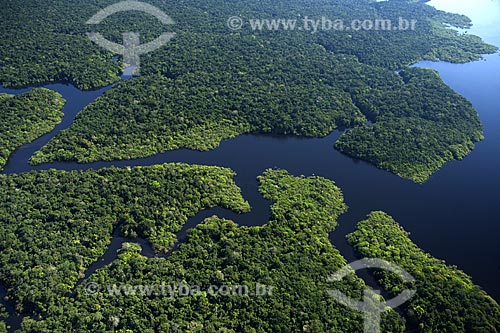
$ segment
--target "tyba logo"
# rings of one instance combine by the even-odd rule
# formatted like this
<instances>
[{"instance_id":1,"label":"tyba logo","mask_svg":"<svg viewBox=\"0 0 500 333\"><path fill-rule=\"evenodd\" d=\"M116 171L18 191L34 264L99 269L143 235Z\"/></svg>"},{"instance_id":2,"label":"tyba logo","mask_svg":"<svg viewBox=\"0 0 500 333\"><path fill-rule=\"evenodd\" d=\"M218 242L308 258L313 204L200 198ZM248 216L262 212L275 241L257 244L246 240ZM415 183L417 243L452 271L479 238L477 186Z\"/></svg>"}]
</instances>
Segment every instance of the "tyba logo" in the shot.
<instances>
[{"instance_id":1,"label":"tyba logo","mask_svg":"<svg viewBox=\"0 0 500 333\"><path fill-rule=\"evenodd\" d=\"M144 44L140 44L140 38L139 33L131 32L127 32L123 33L123 45L118 44L110 41L105 38L99 33L92 32L87 34L91 40L100 46L116 54L123 55L123 61L128 66L134 66L136 69L134 74L139 75L140 59L140 55L154 51L167 43L175 36L175 33L167 32L162 34L152 41ZM108 17L116 13L128 11L138 11L147 13L157 18L162 24L169 25L174 24L174 21L165 13L156 7L146 3L132 0L133 1L124 1L111 5L100 11L85 23L95 25L99 24Z\"/></svg>"}]
</instances>

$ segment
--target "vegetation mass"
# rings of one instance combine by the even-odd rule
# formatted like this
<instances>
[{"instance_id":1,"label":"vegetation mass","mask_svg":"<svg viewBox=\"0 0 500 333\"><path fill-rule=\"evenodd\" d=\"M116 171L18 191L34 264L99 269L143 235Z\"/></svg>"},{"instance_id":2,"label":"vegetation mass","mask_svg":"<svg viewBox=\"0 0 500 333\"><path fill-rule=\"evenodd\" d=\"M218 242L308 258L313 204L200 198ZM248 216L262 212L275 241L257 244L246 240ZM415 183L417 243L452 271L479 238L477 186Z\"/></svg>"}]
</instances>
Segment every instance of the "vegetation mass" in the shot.
<instances>
[{"instance_id":1,"label":"vegetation mass","mask_svg":"<svg viewBox=\"0 0 500 333\"><path fill-rule=\"evenodd\" d=\"M455 266L446 265L444 261L437 259L426 253L413 243L409 237L409 233L402 229L394 219L385 213L380 211L371 213L366 220L358 223L356 231L346 237L360 255L364 257L379 258L387 260L403 268L416 279L415 285L410 288L416 290L416 295L405 304L401 306L409 326L417 332L469 333L492 332L500 332L500 306L478 286L474 285L470 277ZM377 271L375 275L382 286L396 296L403 290L408 288L390 271Z\"/></svg>"},{"instance_id":2,"label":"vegetation mass","mask_svg":"<svg viewBox=\"0 0 500 333\"><path fill-rule=\"evenodd\" d=\"M347 263L328 240L328 233L336 226L336 219L346 208L340 191L332 181L318 177L293 177L283 170L268 170L259 178L263 195L273 201L271 219L267 225L255 227L239 227L233 222L215 217L209 218L189 232L187 241L167 258L146 258L140 254L140 247L126 244L119 254L119 258L109 266L102 268L90 277L89 281L104 287L93 296L86 293L83 285L77 288L75 299L63 298L48 311L48 316L39 321L25 318L21 332L65 332L69 329L73 332L262 332L363 332L363 315L338 304L327 293L328 288L338 288L351 297L360 299L363 294L364 283L353 274L337 284L327 284L327 277ZM200 287L200 292L192 296L162 294L157 290L149 296L138 293L129 293L125 296L111 296L104 285L159 285L163 282L167 285L181 284ZM256 282L273 288L271 293L259 296L223 296L206 292L211 285L248 285L250 292L256 292ZM404 323L395 312L389 311L383 318L383 327L385 332L403 332Z\"/></svg>"},{"instance_id":3,"label":"vegetation mass","mask_svg":"<svg viewBox=\"0 0 500 333\"><path fill-rule=\"evenodd\" d=\"M63 116L62 109L65 103L65 101L59 93L44 88L40 88L15 96L4 94L0 94L0 170L5 166L9 158L10 154L18 148L28 143L53 130L56 124L60 122Z\"/></svg>"},{"instance_id":4,"label":"vegetation mass","mask_svg":"<svg viewBox=\"0 0 500 333\"><path fill-rule=\"evenodd\" d=\"M149 240L157 251L164 252L171 248L176 239L176 234L189 217L194 216L198 211L219 205L237 212L249 211L249 205L242 197L239 189L232 180L235 172L220 167L192 166L181 164L168 164L149 167L119 168L102 169L97 171L71 172L53 170L15 175L0 175L0 266L0 284L6 287L8 299L19 313L29 315L52 315L59 310L60 298L71 293L88 267L104 254L114 229L118 228L122 235L132 237L138 236Z\"/></svg>"}]
</instances>

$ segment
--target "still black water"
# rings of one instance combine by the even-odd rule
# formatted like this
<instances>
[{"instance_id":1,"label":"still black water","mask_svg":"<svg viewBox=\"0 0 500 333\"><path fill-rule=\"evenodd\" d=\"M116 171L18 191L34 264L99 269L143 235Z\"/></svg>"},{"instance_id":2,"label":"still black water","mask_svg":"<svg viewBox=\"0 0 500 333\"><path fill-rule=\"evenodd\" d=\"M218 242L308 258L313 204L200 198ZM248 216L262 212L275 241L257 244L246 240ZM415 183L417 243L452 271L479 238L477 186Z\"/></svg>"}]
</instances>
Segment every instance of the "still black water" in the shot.
<instances>
[{"instance_id":1,"label":"still black water","mask_svg":"<svg viewBox=\"0 0 500 333\"><path fill-rule=\"evenodd\" d=\"M207 152L177 150L131 161L99 162L89 164L63 163L53 163L35 167L30 166L28 161L32 154L43 146L59 131L69 126L82 108L106 91L109 87L90 92L82 92L69 85L53 84L45 87L60 92L67 101L64 109L65 117L56 130L17 150L12 156L4 172L8 174L53 168L64 170L82 170L113 166L150 165L171 162L181 162L229 167L237 172L235 180L242 189L242 193L252 206L252 213L232 216L230 212L219 210L204 212L191 219L179 236L184 239L187 228L193 227L205 217L213 213L220 213L221 217L232 218L241 225L261 225L269 219L269 203L258 194L256 177L268 168L283 168L295 175L319 175L333 180L342 188L345 199L351 209L339 219L339 225L330 237L333 243L349 261L355 259L352 250L345 241L345 235L354 230L356 222L360 221L372 210L382 210L390 214L409 231L414 242L434 256L456 265L472 276L475 283L481 286L498 301L500 301L500 91L500 55L486 56L484 60L461 65L442 63L421 62L417 66L437 69L446 83L473 103L478 111L484 126L486 139L478 144L472 154L462 161L448 163L425 184L419 185L380 170L362 161L350 158L333 149L333 144L340 133L336 131L323 139L245 135L222 142L217 149ZM436 0L429 3L445 10L466 14L479 23L471 32L480 35L487 41L500 46L500 28L493 23L500 15L500 1L480 0L472 4L465 1ZM19 93L30 89L12 91L0 87L0 92ZM113 250L103 258L106 263L117 252ZM115 244L124 240L115 237Z\"/></svg>"}]
</instances>

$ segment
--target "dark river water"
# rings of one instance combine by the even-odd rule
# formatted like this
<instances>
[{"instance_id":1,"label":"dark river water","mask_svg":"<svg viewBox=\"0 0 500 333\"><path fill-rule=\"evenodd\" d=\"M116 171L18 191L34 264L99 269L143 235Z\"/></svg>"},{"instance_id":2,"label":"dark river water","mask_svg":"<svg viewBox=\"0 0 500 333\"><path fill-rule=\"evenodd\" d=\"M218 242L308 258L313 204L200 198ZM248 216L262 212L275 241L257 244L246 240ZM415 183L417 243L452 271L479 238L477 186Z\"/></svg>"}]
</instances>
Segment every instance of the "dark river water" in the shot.
<instances>
[{"instance_id":1,"label":"dark river water","mask_svg":"<svg viewBox=\"0 0 500 333\"><path fill-rule=\"evenodd\" d=\"M457 266L473 277L474 281L500 302L500 105L500 55L486 56L483 60L465 64L422 62L416 66L437 69L448 85L471 101L478 111L484 126L485 140L477 144L473 153L462 161L448 163L425 184L419 185L380 170L369 164L346 156L333 149L333 144L340 133L336 131L323 139L245 135L223 142L217 149L207 152L180 150L167 152L150 157L130 161L100 162L88 164L66 163L54 163L33 167L28 164L28 159L59 131L69 126L78 112L109 88L84 93L71 86L60 84L46 85L47 88L60 92L67 101L64 109L65 117L54 131L19 149L11 157L3 173L9 174L53 168L64 170L82 170L113 166L151 165L172 162L180 162L228 167L238 172L235 180L252 207L252 213L238 215L219 208L198 213L180 232L179 239L184 239L187 231L212 214L232 219L241 225L262 225L269 218L269 202L258 194L256 177L268 168L283 168L295 175L318 175L334 180L342 189L350 211L339 218L339 226L330 236L331 241L350 262L355 258L351 247L345 242L345 235L354 230L355 224L373 210L382 210L390 214L409 231L414 242L433 255ZM500 28L496 23L500 15L500 4L498 0L459 1L437 0L430 3L440 9L469 15L476 24L470 32L481 36L488 42L500 46ZM125 240L115 235L109 250L103 258L88 270L87 277L96 269L112 261L118 248ZM155 254L143 241L144 254L151 256ZM0 87L0 92L19 93L27 90L11 90ZM0 297L5 293L0 287Z\"/></svg>"}]
</instances>

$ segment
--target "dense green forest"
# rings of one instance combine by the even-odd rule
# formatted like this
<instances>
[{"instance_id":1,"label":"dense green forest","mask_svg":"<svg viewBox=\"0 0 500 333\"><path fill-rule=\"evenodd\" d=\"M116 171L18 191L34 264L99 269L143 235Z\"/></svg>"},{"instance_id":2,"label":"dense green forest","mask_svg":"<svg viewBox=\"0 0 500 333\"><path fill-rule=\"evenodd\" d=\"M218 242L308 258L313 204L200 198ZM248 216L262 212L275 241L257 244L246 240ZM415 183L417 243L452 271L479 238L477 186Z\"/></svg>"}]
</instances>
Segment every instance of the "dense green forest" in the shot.
<instances>
[{"instance_id":1,"label":"dense green forest","mask_svg":"<svg viewBox=\"0 0 500 333\"><path fill-rule=\"evenodd\" d=\"M56 124L60 122L63 116L62 109L65 101L59 93L43 88L38 89L34 89L29 92L14 96L5 94L0 94L0 170L5 166L11 153L18 148L53 130Z\"/></svg>"},{"instance_id":2,"label":"dense green forest","mask_svg":"<svg viewBox=\"0 0 500 333\"><path fill-rule=\"evenodd\" d=\"M104 86L116 81L123 68L121 63L112 61L112 54L98 47L91 42L84 33L85 23L100 7L97 1L35 0L21 1L4 1L0 13L0 19L3 24L3 28L0 32L0 82L7 87L22 87L62 81L71 83L80 89L92 89Z\"/></svg>"},{"instance_id":3,"label":"dense green forest","mask_svg":"<svg viewBox=\"0 0 500 333\"><path fill-rule=\"evenodd\" d=\"M261 1L229 2L223 0L170 2L152 0L148 1L171 16L177 24L169 27L162 26L155 18L142 13L120 13L106 19L98 28L110 39L122 43L122 32L138 31L144 41L149 41L167 29L179 33L189 33L199 42L205 33L216 39L221 36L230 34L225 21L236 14L246 18L296 18L298 13L313 18L325 17L344 20L385 18L396 21L401 17L418 20L419 24L417 31L371 31L327 32L315 34L303 33L313 43L319 43L334 53L355 55L363 62L392 69L402 67L423 58L460 62L465 62L479 58L481 53L491 52L492 48L487 46L474 36L458 34L446 28L442 23L451 24L462 28L470 26L470 20L460 15L444 13L424 4L411 1L397 1L375 2L367 0L339 0ZM105 7L117 2L113 0L94 1L62 0L17 0L5 2L0 15L4 28L0 33L0 81L7 87L35 85L56 81L70 82L81 89L91 89L109 84L117 79L123 64L112 60L112 54L92 44L85 34L96 28L85 24L88 19ZM152 62L162 63L168 50L164 49L151 55ZM189 58L183 60L185 65L200 60L194 52ZM257 38L275 38L264 32L255 32ZM249 29L245 29L240 32L247 35L255 34ZM208 72L221 69L205 67ZM181 46L190 49L194 44L186 44Z\"/></svg>"},{"instance_id":4,"label":"dense green forest","mask_svg":"<svg viewBox=\"0 0 500 333\"><path fill-rule=\"evenodd\" d=\"M32 159L35 164L56 160L89 161L137 158L176 148L213 149L221 140L245 133L264 133L324 136L336 128L356 128L336 145L338 149L418 182L424 181L446 161L464 157L481 137L479 121L470 105L444 85L438 76L428 73L413 74L406 66L421 59L466 62L480 58L480 54L494 52L497 48L483 43L479 38L450 29L449 25L467 29L472 24L467 17L443 12L421 2L409 1L327 0L313 1L251 1L239 2L187 0L181 3L148 1L173 17L176 24L166 27L144 13L121 13L113 15L97 26L85 25L86 20L113 1L90 2L46 0L41 3L10 1L1 14L8 27L0 36L7 43L0 49L0 79L5 85L20 86L58 80L71 82L81 88L93 88L114 82L120 63L111 61L111 56L85 40L85 32L98 31L113 41L121 42L121 33L128 31L139 32L143 41L149 41L165 31L176 32L176 37L162 48L141 58L141 77L119 84L85 110L70 129L61 133ZM396 23L400 17L417 21L416 30L326 31L253 31L248 25L237 31L230 31L225 21L236 14L244 19L261 18L322 18L341 19L348 22L354 19L389 19ZM378 143L375 148L368 144L381 131L402 145ZM472 125L455 130L447 127L451 121L463 124L472 119ZM424 120L446 114L446 122L429 123ZM410 121L380 116L385 112L399 118L412 117ZM424 136L398 134L404 128ZM445 137L435 136L436 132L446 132ZM374 126L363 126L368 118ZM405 69L400 76L395 69Z\"/></svg>"},{"instance_id":5,"label":"dense green forest","mask_svg":"<svg viewBox=\"0 0 500 333\"><path fill-rule=\"evenodd\" d=\"M125 245L116 261L92 274L90 281L102 286L118 284L141 285L182 283L186 285L207 288L211 285L247 285L256 293L255 282L274 287L267 295L222 296L202 292L192 297L153 295L149 297L140 294L117 297L109 294L105 288L93 295L86 293L83 284L78 288L74 300L64 297L49 307L45 318L39 321L25 319L21 332L135 332L363 332L362 314L339 305L327 293L328 288L337 288L354 298L362 298L364 283L353 274L334 284L327 283L327 277L345 265L345 261L328 240L328 234L336 225L336 217L346 210L340 190L329 180L318 177L293 177L283 170L269 170L259 177L262 195L273 201L271 219L267 225L255 227L239 227L233 222L215 217L209 218L189 232L187 241L166 259L156 258L149 259L141 255L138 246ZM395 312L389 311L383 317L384 332L402 332L405 324Z\"/></svg>"},{"instance_id":6,"label":"dense green forest","mask_svg":"<svg viewBox=\"0 0 500 333\"><path fill-rule=\"evenodd\" d=\"M266 170L259 178L261 195L272 201L270 221L265 226L239 227L232 221L211 217L189 231L186 242L164 259L143 257L139 245L126 243L113 263L98 270L74 290L76 283L90 265L102 255L115 228L131 237L138 236L148 239L158 252L170 249L180 227L199 210L217 205L243 212L250 209L232 180L234 173L227 168L166 164L152 167L114 168L80 172L46 171L0 177L0 217L0 283L8 288L8 299L25 318L20 332L166 332L171 331L202 332L363 332L363 315L340 305L328 294L328 290L336 289L355 299L363 298L364 282L353 274L339 282L329 283L327 278L347 263L329 241L328 234L337 226L337 217L347 210L340 190L333 181L318 177L294 177L284 170ZM470 277L421 251L388 215L378 212L370 215L348 239L363 256L384 258L405 268L416 278L417 295L403 308L405 320L392 310L383 314L383 332L403 332L406 326L416 328L423 332L495 332L499 330L500 308L490 297L471 282ZM257 292L257 284L273 287L270 293L263 295L226 296L202 292L189 296L155 293L127 292L129 286L162 285L170 286L198 286L204 292L212 285L249 286L248 292ZM395 293L404 288L394 275L375 273L383 287ZM100 288L90 294L86 287L89 282Z\"/></svg>"},{"instance_id":7,"label":"dense green forest","mask_svg":"<svg viewBox=\"0 0 500 333\"><path fill-rule=\"evenodd\" d=\"M28 314L51 314L61 297L70 293L88 266L94 262L104 253L114 229L118 228L124 236L139 236L149 240L156 250L164 252L171 248L182 225L199 211L214 206L221 206L239 212L249 211L249 205L243 199L238 188L233 181L234 171L219 167L192 166L181 164L168 164L150 167L114 168L77 172L54 171L33 172L17 175L0 175L0 275L0 283L8 289L8 300L15 305L18 312Z\"/></svg>"},{"instance_id":8,"label":"dense green forest","mask_svg":"<svg viewBox=\"0 0 500 333\"><path fill-rule=\"evenodd\" d=\"M411 68L400 73L405 83L404 89L396 93L388 92L378 101L370 105L378 114L374 123L357 127L344 133L335 144L336 148L350 155L370 161L379 167L390 171L402 177L411 179L417 182L423 182L444 164L451 160L464 158L474 147L474 143L483 139L482 126L478 116L471 103L453 91L440 80L438 73L430 70ZM401 106L396 109L393 105Z\"/></svg>"},{"instance_id":9,"label":"dense green forest","mask_svg":"<svg viewBox=\"0 0 500 333\"><path fill-rule=\"evenodd\" d=\"M328 50L337 53L354 55L362 62L368 64L396 70L416 62L422 59L437 61L437 60L458 63L463 63L479 59L480 54L495 52L495 48L489 45L484 45L479 37L467 34L459 35L452 29L443 29L443 24L445 24L464 29L470 28L471 24L470 19L465 16L438 11L433 7L423 4L424 1L408 4L408 1L393 1L371 2L380 17L397 22L399 18L413 19L417 21L416 30L407 32L382 30L378 31L359 31L355 33L351 31L339 35L335 34L335 39L328 33L319 35L318 41ZM357 5L358 1L351 1L351 6L358 8Z\"/></svg>"},{"instance_id":10,"label":"dense green forest","mask_svg":"<svg viewBox=\"0 0 500 333\"><path fill-rule=\"evenodd\" d=\"M415 286L416 294L409 302L402 306L409 327L413 328L418 332L468 333L473 332L500 332L500 306L479 287L473 284L470 277L456 267L450 266L426 253L413 243L409 237L409 233L405 231L390 216L383 212L372 212L365 221L359 223L355 232L347 236L349 241L361 256L385 259L398 265L408 271L416 280ZM380 284L395 294L406 288L394 274L387 271L379 271L375 274Z\"/></svg>"}]
</instances>

